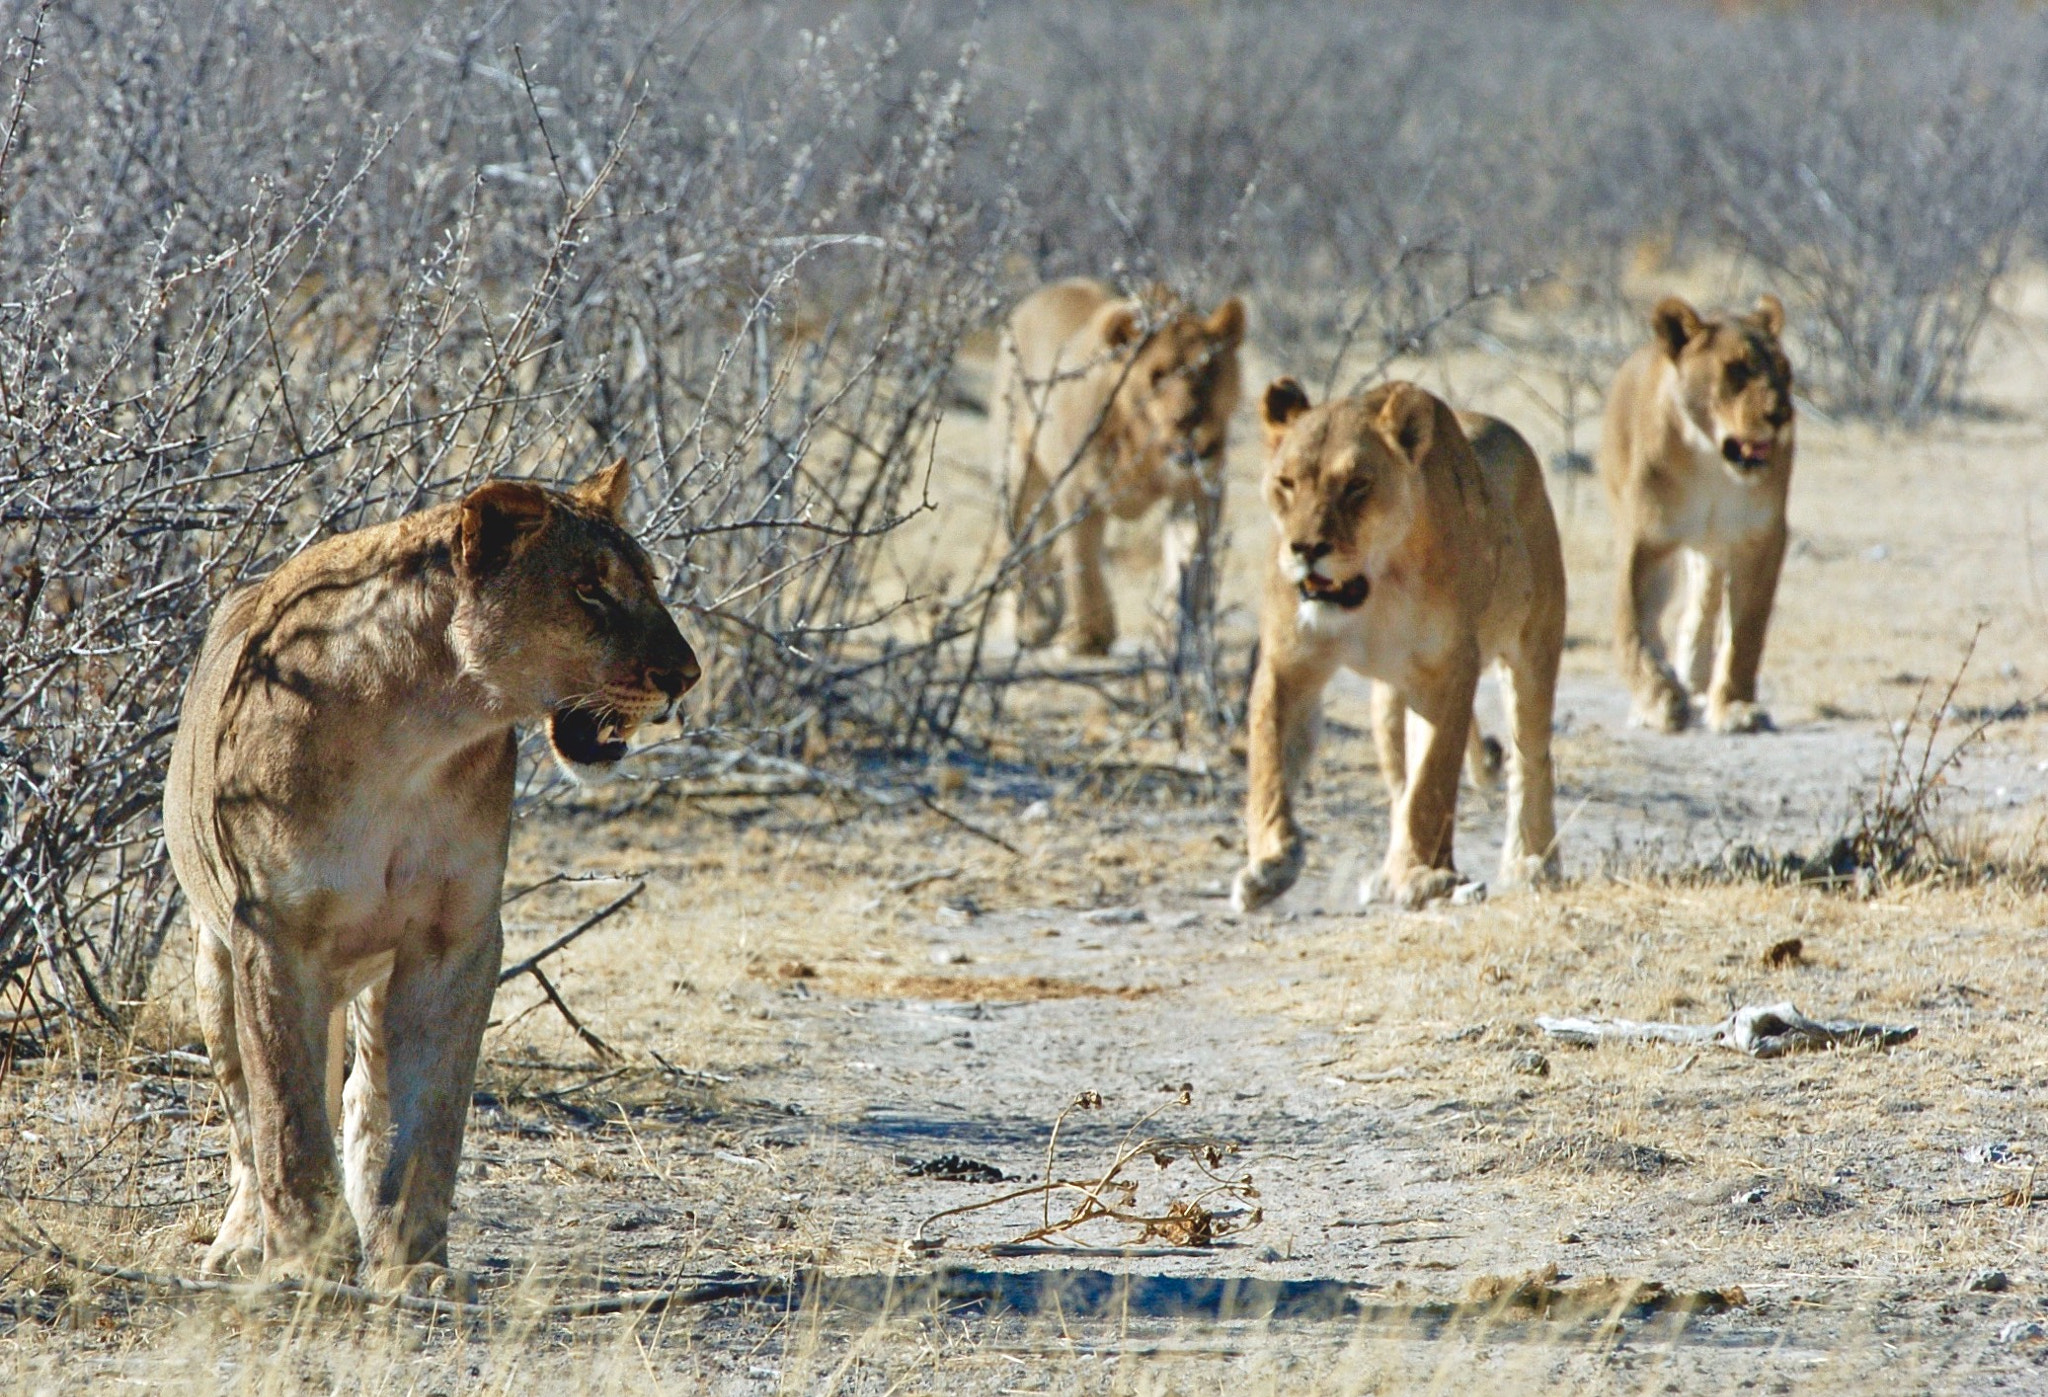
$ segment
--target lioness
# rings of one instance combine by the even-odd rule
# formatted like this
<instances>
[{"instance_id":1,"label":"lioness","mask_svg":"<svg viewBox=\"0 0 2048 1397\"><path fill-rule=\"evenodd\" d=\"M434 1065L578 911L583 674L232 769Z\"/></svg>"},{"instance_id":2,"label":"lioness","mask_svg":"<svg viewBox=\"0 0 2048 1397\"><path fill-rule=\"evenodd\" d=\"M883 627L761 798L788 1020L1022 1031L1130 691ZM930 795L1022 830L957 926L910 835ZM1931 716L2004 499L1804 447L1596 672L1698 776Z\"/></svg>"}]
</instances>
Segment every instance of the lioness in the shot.
<instances>
[{"instance_id":1,"label":"lioness","mask_svg":"<svg viewBox=\"0 0 2048 1397\"><path fill-rule=\"evenodd\" d=\"M1004 486L1011 538L1018 542L1059 529L1057 565L1040 553L1027 568L1019 592L1019 641L1028 646L1046 645L1057 636L1076 654L1106 654L1118 630L1101 566L1106 518L1136 519L1164 498L1176 512L1165 541L1166 591L1177 590L1179 571L1212 536L1221 514L1227 427L1240 395L1238 352L1245 325L1244 304L1234 296L1205 317L1175 303L1161 290L1127 300L1096 280L1074 279L1043 286L1015 307L999 345L991 418L996 467Z\"/></svg>"},{"instance_id":2,"label":"lioness","mask_svg":"<svg viewBox=\"0 0 2048 1397\"><path fill-rule=\"evenodd\" d=\"M1792 374L1779 340L1785 315L1779 299L1765 294L1751 315L1704 321L1683 299L1665 298L1651 314L1652 339L1621 366L1606 404L1599 467L1610 499L1616 543L1616 640L1619 665L1633 692L1631 722L1672 732L1685 727L1692 716L1691 695L1704 693L1706 725L1721 733L1768 731L1771 719L1756 701L1757 674L1787 538L1786 505L1794 453ZM1674 663L1667 661L1660 624L1682 553L1686 587Z\"/></svg>"},{"instance_id":3,"label":"lioness","mask_svg":"<svg viewBox=\"0 0 2048 1397\"><path fill-rule=\"evenodd\" d=\"M1378 759L1392 800L1392 839L1383 867L1360 887L1360 901L1388 900L1410 908L1452 892L1458 884L1452 851L1460 756L1470 741L1479 767L1472 704L1483 665L1498 661L1509 716L1507 828L1500 877L1511 885L1556 875L1551 740L1553 703L1565 623L1565 578L1558 535L1535 455L1512 426L1487 416L1457 413L1416 385L1397 382L1313 409L1297 381L1283 377L1267 388L1261 408L1268 453L1264 490L1278 531L1276 558L1267 574L1249 716L1248 863L1235 880L1233 902L1240 911L1259 906L1293 886L1304 863L1304 841L1292 800L1312 756L1323 688L1340 664L1371 678ZM1409 761L1409 730L1420 736L1420 756Z\"/></svg>"},{"instance_id":4,"label":"lioness","mask_svg":"<svg viewBox=\"0 0 2048 1397\"><path fill-rule=\"evenodd\" d=\"M346 1200L372 1280L400 1284L419 1267L447 1268L447 1224L478 1052L501 958L499 911L520 722L546 716L554 755L574 773L603 772L625 755L627 737L645 720L660 721L700 675L696 658L657 596L648 558L619 523L629 476L623 460L563 494L516 480L491 481L455 502L319 543L219 604L188 688L166 783L164 821L171 861L196 921L198 993L203 1032L229 1115L232 1195L204 1269L298 1271L352 1250L336 1226L337 1169L331 1119L341 1066L342 1009L352 1008L357 1053L342 1104Z\"/></svg>"}]
</instances>

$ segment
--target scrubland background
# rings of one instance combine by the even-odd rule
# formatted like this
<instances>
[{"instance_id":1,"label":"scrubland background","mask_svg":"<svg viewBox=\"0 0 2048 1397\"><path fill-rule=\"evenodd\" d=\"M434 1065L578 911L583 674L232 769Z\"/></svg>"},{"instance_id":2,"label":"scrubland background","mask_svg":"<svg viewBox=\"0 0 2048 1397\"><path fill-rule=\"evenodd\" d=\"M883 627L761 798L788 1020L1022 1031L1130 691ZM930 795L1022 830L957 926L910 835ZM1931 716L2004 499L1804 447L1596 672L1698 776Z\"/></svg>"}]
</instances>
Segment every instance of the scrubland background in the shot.
<instances>
[{"instance_id":1,"label":"scrubland background","mask_svg":"<svg viewBox=\"0 0 2048 1397\"><path fill-rule=\"evenodd\" d=\"M1202 1091L1279 1089L1226 1081L1230 1033L1309 1033L1311 1077L1485 1098L1425 1207L1486 1221L1450 1279L1544 1262L1528 1239L1588 1193L1775 1179L1818 1273L1897 1228L1888 1293L1916 1297L1910 1334L1890 1336L1848 1283L1789 1299L1729 1351L1929 1355L1924 1382L2026 1376L2027 1347L1963 1340L1939 1316L1961 1263L1937 1219L1859 1210L1809 1151L1712 1143L1726 1123L1670 1083L1676 1060L1615 1068L1530 1108L1501 1084L1512 1025L1548 1009L1718 1012L1713 995L1773 988L1747 969L1761 948L1812 923L1834 928L1823 978L1810 983L1848 1008L1918 1015L1942 1045L1911 1059L1913 1112L1889 1112L1899 1077L1861 1063L1827 1150L1862 1157L1977 1147L2029 1159L2015 1113L1905 1137L1987 1078L2037 1087L2039 695L2048 676L2033 533L2048 393L2048 22L2031 6L1460 4L12 4L0 146L0 966L11 1007L8 1130L15 1207L36 1224L175 1271L217 1207L217 1124L202 1080L166 1077L190 1045L179 906L159 841L157 800L185 673L215 600L313 540L447 498L492 473L571 479L622 454L637 468L631 513L706 668L682 734L637 755L627 781L599 797L533 763L522 793L517 876L644 874L650 895L593 935L564 991L667 1114L660 1139L597 1124L486 1145L466 1191L521 1169L577 1176L512 1197L567 1221L507 1253L506 1274L586 1253L599 1181L639 1200L679 1189L723 1201L651 1231L654 1269L892 1264L912 1203L890 1201L892 1145L818 1147L797 1173L862 1180L864 1202L810 1233L787 1221L806 1186L723 1158L752 1158L747 1111L727 1078L808 1101L820 1119L866 1108L812 1059L895 1060L775 1015L844 1023L867 1004L1021 1002L1036 1018L952 1094L984 1105L1006 1062L1045 1064L1035 1095L1004 1103L1041 1128L1110 1059L1087 1043L1145 1044L1194 1013L1219 1026ZM1573 591L1560 761L1573 885L1460 915L1424 936L1336 915L1341 898L1304 886L1302 921L1236 925L1201 896L1237 859L1232 751L1262 528L1253 432L1232 453L1231 546L1214 597L1155 615L1145 527L1120 536L1126 645L1099 671L1016 655L1002 584L1019 562L1000 537L979 409L992 333L1008 303L1041 279L1161 280L1203 304L1242 292L1254 311L1246 379L1295 372L1320 396L1395 373L1510 417L1553 464ZM1802 397L1795 540L1765 667L1766 695L1788 732L1660 747L1624 733L1608 672L1607 533L1590 454L1606 378L1641 335L1646 307L1672 289L1708 305L1784 297ZM263 1390L180 1327L130 1302L76 1301L57 1271L16 1271L14 1358L30 1387L51 1324L85 1326L64 1354L102 1352L111 1372ZM841 1339L756 1315L647 1369L801 1388L852 1381ZM1355 870L1383 832L1357 692L1333 692L1315 879ZM879 1327L859 1341L920 1380L1000 1386L1006 1362L979 1332ZM637 1340L536 1332L487 1349L509 1384L522 1353L567 1384L640 1382ZM1067 941L1002 940L1045 909L1150 905L1153 925L1192 915L1169 952L1066 926ZM498 1062L578 1060L585 1050L531 994L502 1006ZM1329 1381L1448 1379L1488 1342L1331 1361ZM406 1391L412 1338L299 1376ZM1972 1224L1962 1255L1991 1267L2032 1237L2027 1206ZM604 901L583 883L555 884L522 910L539 942ZM1747 1283L1718 1221L1687 1244L1683 1283ZM1034 1382L1145 1388L1137 1358L1119 1376L1027 1345ZM1528 1173L1522 1200L1473 1202L1477 1141ZM1606 1343L1568 1334L1501 1381L1543 1381ZM487 1081L488 1092L547 1118L530 1073ZM1299 1107L1298 1123L1381 1109L1372 1095ZM1462 856L1484 869L1496 835L1479 801ZM1304 1261L1313 1276L1372 1277L1358 1255ZM1270 1341L1230 1341L1278 1391ZM1092 936L1117 969L1052 954ZM1988 726L1953 770L1937 767L1957 737ZM1412 970L1378 964L1381 944L1407 946Z\"/></svg>"}]
</instances>

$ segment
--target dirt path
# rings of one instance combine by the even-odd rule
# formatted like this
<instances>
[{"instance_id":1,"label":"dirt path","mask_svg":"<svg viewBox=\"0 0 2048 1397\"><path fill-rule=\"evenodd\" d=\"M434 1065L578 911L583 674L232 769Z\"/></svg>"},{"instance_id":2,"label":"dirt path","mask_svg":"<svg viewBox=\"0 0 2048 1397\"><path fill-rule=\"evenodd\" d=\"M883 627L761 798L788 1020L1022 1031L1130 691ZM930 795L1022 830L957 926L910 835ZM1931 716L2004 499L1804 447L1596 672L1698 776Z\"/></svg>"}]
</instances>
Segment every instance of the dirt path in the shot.
<instances>
[{"instance_id":1,"label":"dirt path","mask_svg":"<svg viewBox=\"0 0 2048 1397\"><path fill-rule=\"evenodd\" d=\"M1970 1251L1934 1268L1875 1239L1954 1228L1986 1238L1940 1201L1984 1192L2002 1176L1967 1151L2025 1135L2026 1066L1984 1091L1982 1032L2013 1002L1977 944L1950 981L1954 953L1902 939L1878 952L1829 920L1848 913L1750 889L1644 894L1596 872L1696 865L1737 841L1807 851L1837 833L1892 745L1871 721L1821 721L1755 740L1634 733L1613 684L1575 678L1562 695L1559 723L1574 891L1415 914L1348 911L1348 889L1384 836L1376 777L1358 766L1366 738L1339 725L1310 817L1319 831L1309 879L1273 912L1238 918L1216 894L1237 856L1229 802L1056 818L1093 843L1136 836L1167 850L1208 842L1214 855L1108 907L1016 906L976 913L972 896L930 900L900 921L889 971L787 965L758 993L783 1050L743 1091L787 1114L734 1122L726 1154L769 1172L777 1206L799 1210L841 1286L868 1286L837 1321L851 1344L887 1275L951 1275L952 1303L1005 1308L1023 1329L972 1328L982 1345L1050 1321L1113 1315L1126 1338L1068 1337L1108 1353L1196 1333L1228 1355L1324 1355L1364 1342L1395 1368L1428 1372L1442 1360L1441 1306L1496 1278L1554 1271L1560 1287L1612 1275L1696 1293L1740 1290L1748 1303L1721 1317L1639 1319L1595 1344L1584 1329L1517 1322L1491 1337L1520 1367L1571 1372L1597 1350L1687 1383L1778 1373L1878 1371L1889 1344L1932 1339L1923 1376L2031 1372L2031 1353L1996 1341L2034 1310L2018 1293L1954 1296ZM1714 1019L1718 997L1796 998L1817 1013L1858 1009L1919 1024L1939 1049L1757 1062L1733 1054L1564 1050L1539 1038L1530 1022L1543 1009ZM1104 1222L1022 1249L999 1246L1061 1215L1034 1196L926 1222L1042 1178L1053 1117L1086 1091L1103 1101L1063 1123L1054 1175L1096 1178L1140 1116L1164 1108L1144 1131L1234 1146L1215 1172L1253 1180L1257 1199L1215 1198L1193 1165L1137 1165L1129 1207L1158 1216L1175 1199L1206 1198L1225 1228L1263 1219L1216 1246L1190 1250ZM1791 981L1756 969L1759 946L1800 928L1828 954ZM2032 732L1989 748L1972 782L2035 780ZM1483 870L1498 838L1498 818L1468 797L1464 864ZM738 1202L691 1234L714 1255L733 1255L731 1224L760 1210ZM1975 1082L1965 1123L1934 1128L1940 1093ZM1034 825L999 823L1028 793L971 807L972 816L1022 838ZM918 1177L935 1160L950 1172L992 1167L1010 1182Z\"/></svg>"}]
</instances>

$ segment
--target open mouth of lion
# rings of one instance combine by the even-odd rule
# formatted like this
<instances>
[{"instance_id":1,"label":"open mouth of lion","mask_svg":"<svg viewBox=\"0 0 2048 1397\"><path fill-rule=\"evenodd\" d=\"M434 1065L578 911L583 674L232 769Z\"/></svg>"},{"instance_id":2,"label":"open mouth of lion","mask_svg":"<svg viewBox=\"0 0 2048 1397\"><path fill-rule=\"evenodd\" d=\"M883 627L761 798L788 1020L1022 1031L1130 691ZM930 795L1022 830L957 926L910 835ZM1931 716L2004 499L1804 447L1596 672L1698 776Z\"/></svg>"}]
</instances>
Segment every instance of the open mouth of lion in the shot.
<instances>
[{"instance_id":1,"label":"open mouth of lion","mask_svg":"<svg viewBox=\"0 0 2048 1397\"><path fill-rule=\"evenodd\" d=\"M610 766L621 760L627 753L627 726L623 719L607 710L577 705L564 705L549 714L549 738L554 751L565 760L577 766Z\"/></svg>"},{"instance_id":2,"label":"open mouth of lion","mask_svg":"<svg viewBox=\"0 0 2048 1397\"><path fill-rule=\"evenodd\" d=\"M1356 609L1364 603L1369 593L1369 582L1365 575L1359 574L1340 584L1312 573L1297 584L1303 600L1335 605L1346 610Z\"/></svg>"},{"instance_id":3,"label":"open mouth of lion","mask_svg":"<svg viewBox=\"0 0 2048 1397\"><path fill-rule=\"evenodd\" d=\"M1772 445L1769 441L1745 442L1731 436L1723 442L1722 453L1728 462L1744 470L1762 469L1770 464Z\"/></svg>"}]
</instances>

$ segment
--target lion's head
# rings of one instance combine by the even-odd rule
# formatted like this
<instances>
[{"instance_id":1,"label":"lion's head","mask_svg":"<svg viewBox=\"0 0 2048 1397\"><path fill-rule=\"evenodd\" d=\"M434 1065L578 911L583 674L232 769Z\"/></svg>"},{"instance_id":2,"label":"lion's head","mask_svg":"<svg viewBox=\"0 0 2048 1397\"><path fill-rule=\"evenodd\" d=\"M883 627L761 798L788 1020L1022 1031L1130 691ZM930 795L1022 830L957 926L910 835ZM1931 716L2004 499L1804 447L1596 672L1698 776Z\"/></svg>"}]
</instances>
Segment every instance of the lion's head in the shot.
<instances>
[{"instance_id":1,"label":"lion's head","mask_svg":"<svg viewBox=\"0 0 2048 1397\"><path fill-rule=\"evenodd\" d=\"M1300 593L1304 622L1362 607L1395 550L1407 539L1423 503L1421 467L1438 431L1437 399L1411 384L1397 382L1313 408L1299 382L1285 376L1267 387L1260 409L1269 453L1263 490L1280 536L1279 566Z\"/></svg>"},{"instance_id":2,"label":"lion's head","mask_svg":"<svg viewBox=\"0 0 2048 1397\"><path fill-rule=\"evenodd\" d=\"M1118 416L1138 453L1186 469L1221 460L1229 420L1241 394L1238 354L1246 323L1243 301L1232 296L1207 317L1173 304L1163 292L1149 292L1143 307L1126 301L1104 307L1096 329L1101 343L1116 355L1116 371L1121 380L1117 393ZM1136 350L1126 367L1125 353Z\"/></svg>"},{"instance_id":3,"label":"lion's head","mask_svg":"<svg viewBox=\"0 0 2048 1397\"><path fill-rule=\"evenodd\" d=\"M512 709L547 714L552 752L569 773L583 779L604 774L625 755L628 738L644 721L663 721L701 674L697 658L658 596L647 553L624 531L619 515L630 479L622 460L563 493L522 481L492 481L461 501L455 567L462 589L453 628L465 668Z\"/></svg>"},{"instance_id":4,"label":"lion's head","mask_svg":"<svg viewBox=\"0 0 2048 1397\"><path fill-rule=\"evenodd\" d=\"M1652 312L1651 323L1659 345L1675 367L1677 392L1687 421L1738 479L1755 479L1784 456L1781 449L1790 445L1794 412L1791 368L1779 342L1785 315L1778 298L1766 293L1750 315L1706 320L1678 297L1666 297Z\"/></svg>"}]
</instances>

